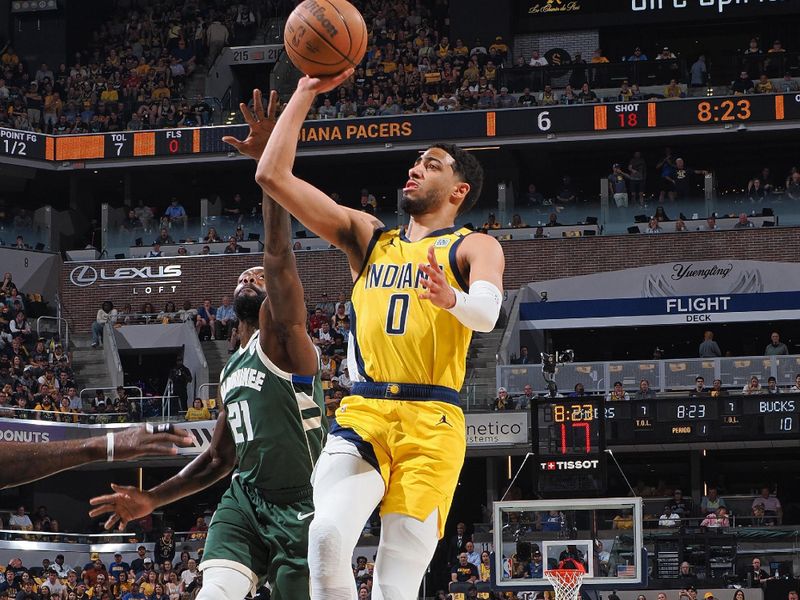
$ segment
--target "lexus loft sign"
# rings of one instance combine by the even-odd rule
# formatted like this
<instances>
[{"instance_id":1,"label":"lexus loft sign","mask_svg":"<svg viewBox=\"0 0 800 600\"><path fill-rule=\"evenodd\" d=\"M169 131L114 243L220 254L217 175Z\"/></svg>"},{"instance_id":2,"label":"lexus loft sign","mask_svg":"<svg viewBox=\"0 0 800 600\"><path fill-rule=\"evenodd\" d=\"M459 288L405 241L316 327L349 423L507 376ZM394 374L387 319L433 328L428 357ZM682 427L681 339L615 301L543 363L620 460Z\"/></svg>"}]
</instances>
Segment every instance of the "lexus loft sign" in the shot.
<instances>
[{"instance_id":1,"label":"lexus loft sign","mask_svg":"<svg viewBox=\"0 0 800 600\"><path fill-rule=\"evenodd\" d=\"M180 264L164 265L127 266L114 269L96 268L90 265L80 265L72 269L69 276L69 280L72 285L81 288L87 288L91 286L106 287L116 287L123 286L128 287L133 295L141 294L146 295L176 292L182 273Z\"/></svg>"}]
</instances>

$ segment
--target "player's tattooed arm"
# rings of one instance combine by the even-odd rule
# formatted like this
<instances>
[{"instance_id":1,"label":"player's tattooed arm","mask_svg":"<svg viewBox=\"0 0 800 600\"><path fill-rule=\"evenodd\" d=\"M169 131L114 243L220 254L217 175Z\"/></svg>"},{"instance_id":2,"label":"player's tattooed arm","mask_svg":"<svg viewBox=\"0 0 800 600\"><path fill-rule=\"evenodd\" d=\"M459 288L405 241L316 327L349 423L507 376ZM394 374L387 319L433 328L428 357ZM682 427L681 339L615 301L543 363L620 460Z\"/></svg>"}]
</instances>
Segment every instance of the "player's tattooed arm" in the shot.
<instances>
[{"instance_id":1,"label":"player's tattooed arm","mask_svg":"<svg viewBox=\"0 0 800 600\"><path fill-rule=\"evenodd\" d=\"M305 304L303 286L298 273L293 249L289 213L264 192L262 206L265 239L264 256L264 271L267 299L262 306L259 325L262 332L260 339L263 348L277 366L285 371L302 375L315 375L318 369L318 354L307 333L306 324L308 315Z\"/></svg>"},{"instance_id":2,"label":"player's tattooed arm","mask_svg":"<svg viewBox=\"0 0 800 600\"><path fill-rule=\"evenodd\" d=\"M166 456L176 454L176 446L186 447L192 443L192 437L182 429L176 429L166 432L150 433L142 426L114 432L109 440L107 436L93 437L88 439L53 442L46 444L31 444L19 442L4 442L0 449L0 457L3 461L4 467L0 473L0 489L26 484L77 466L103 460L126 460L146 456Z\"/></svg>"},{"instance_id":3,"label":"player's tattooed arm","mask_svg":"<svg viewBox=\"0 0 800 600\"><path fill-rule=\"evenodd\" d=\"M157 508L193 494L210 486L229 474L236 464L236 452L234 440L227 422L226 410L221 407L210 446L188 464L177 474L160 484L149 490L140 490L136 487L111 484L112 493L95 497L89 501L94 508L88 514L93 518L106 514L110 514L104 525L105 529L117 528L123 532L128 522L148 516Z\"/></svg>"}]
</instances>

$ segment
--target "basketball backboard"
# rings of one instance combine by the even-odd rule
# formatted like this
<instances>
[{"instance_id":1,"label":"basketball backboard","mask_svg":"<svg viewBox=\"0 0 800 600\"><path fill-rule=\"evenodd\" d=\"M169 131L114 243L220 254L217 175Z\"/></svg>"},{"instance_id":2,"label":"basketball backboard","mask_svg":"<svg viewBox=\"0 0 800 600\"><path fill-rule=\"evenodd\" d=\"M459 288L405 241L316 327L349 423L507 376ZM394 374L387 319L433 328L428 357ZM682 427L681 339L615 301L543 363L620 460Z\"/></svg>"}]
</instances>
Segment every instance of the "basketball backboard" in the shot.
<instances>
[{"instance_id":1,"label":"basketball backboard","mask_svg":"<svg viewBox=\"0 0 800 600\"><path fill-rule=\"evenodd\" d=\"M494 589L509 591L548 589L552 587L543 575L545 570L560 568L582 568L586 574L583 580L584 588L617 589L629 586L640 586L646 578L646 554L643 550L641 498L596 498L592 499L563 499L497 502L493 504L494 559L492 572Z\"/></svg>"}]
</instances>

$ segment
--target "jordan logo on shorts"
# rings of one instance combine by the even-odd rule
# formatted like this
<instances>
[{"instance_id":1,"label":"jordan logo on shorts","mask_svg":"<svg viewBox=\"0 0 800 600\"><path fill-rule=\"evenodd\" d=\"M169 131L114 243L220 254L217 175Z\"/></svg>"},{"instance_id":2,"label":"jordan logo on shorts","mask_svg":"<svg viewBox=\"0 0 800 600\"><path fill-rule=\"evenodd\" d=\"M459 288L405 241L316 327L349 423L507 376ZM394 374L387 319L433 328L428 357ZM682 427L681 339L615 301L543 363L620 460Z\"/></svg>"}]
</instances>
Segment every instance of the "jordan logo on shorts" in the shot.
<instances>
[{"instance_id":1,"label":"jordan logo on shorts","mask_svg":"<svg viewBox=\"0 0 800 600\"><path fill-rule=\"evenodd\" d=\"M441 424L445 424L451 427L452 429L452 424L451 424L447 421L446 416L445 414L442 414L441 418L437 423L437 425Z\"/></svg>"}]
</instances>

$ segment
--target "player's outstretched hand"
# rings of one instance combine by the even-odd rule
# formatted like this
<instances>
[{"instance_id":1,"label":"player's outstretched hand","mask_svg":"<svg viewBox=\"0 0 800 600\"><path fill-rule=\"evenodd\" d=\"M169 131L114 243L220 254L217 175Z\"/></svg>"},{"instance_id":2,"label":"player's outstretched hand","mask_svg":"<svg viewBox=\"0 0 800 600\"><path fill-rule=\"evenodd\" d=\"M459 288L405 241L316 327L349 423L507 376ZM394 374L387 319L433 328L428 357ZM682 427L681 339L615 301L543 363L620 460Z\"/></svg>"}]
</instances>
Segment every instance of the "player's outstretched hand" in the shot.
<instances>
[{"instance_id":1,"label":"player's outstretched hand","mask_svg":"<svg viewBox=\"0 0 800 600\"><path fill-rule=\"evenodd\" d=\"M113 456L114 460L124 460L148 456L156 456L173 455L177 453L177 447L187 447L192 445L193 439L189 433L179 428L175 428L171 424L159 425L148 424L143 426L128 428L119 432L114 432L114 449Z\"/></svg>"},{"instance_id":2,"label":"player's outstretched hand","mask_svg":"<svg viewBox=\"0 0 800 600\"><path fill-rule=\"evenodd\" d=\"M445 309L449 309L455 306L456 300L455 292L449 284L441 268L436 259L433 244L428 248L428 265L420 264L419 267L427 277L427 279L421 278L420 283L426 291L419 294L419 298L429 300L436 306Z\"/></svg>"},{"instance_id":3,"label":"player's outstretched hand","mask_svg":"<svg viewBox=\"0 0 800 600\"><path fill-rule=\"evenodd\" d=\"M240 110L250 129L246 140L240 140L232 136L223 136L222 141L232 146L243 155L259 161L277 121L278 95L277 91L271 90L266 115L264 111L262 92L258 89L253 89L253 111L251 111L245 103L240 103Z\"/></svg>"},{"instance_id":4,"label":"player's outstretched hand","mask_svg":"<svg viewBox=\"0 0 800 600\"><path fill-rule=\"evenodd\" d=\"M334 89L344 83L354 72L354 68L350 68L336 75L313 77L307 75L299 80L297 89L300 91L310 91L316 94L324 93Z\"/></svg>"},{"instance_id":5,"label":"player's outstretched hand","mask_svg":"<svg viewBox=\"0 0 800 600\"><path fill-rule=\"evenodd\" d=\"M111 513L103 525L106 530L111 530L116 524L120 532L124 531L126 526L130 522L148 516L157 507L150 493L131 486L122 486L112 483L111 487L114 493L96 497L90 499L90 505L95 506L89 513L92 518Z\"/></svg>"}]
</instances>

